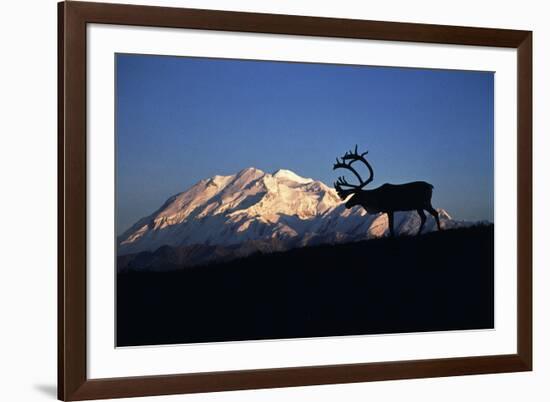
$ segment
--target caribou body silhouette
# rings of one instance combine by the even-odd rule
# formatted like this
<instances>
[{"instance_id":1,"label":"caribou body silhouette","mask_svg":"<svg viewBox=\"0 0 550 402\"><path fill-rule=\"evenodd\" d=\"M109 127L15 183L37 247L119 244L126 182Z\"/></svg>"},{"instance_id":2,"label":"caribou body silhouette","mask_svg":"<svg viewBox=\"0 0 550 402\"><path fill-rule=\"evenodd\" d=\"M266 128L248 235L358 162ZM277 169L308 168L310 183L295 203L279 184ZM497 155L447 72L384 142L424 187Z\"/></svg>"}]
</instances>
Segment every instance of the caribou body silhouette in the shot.
<instances>
[{"instance_id":1,"label":"caribou body silhouette","mask_svg":"<svg viewBox=\"0 0 550 402\"><path fill-rule=\"evenodd\" d=\"M390 234L394 237L394 213L398 211L405 211L416 210L420 217L421 223L417 234L421 233L426 220L425 210L435 218L438 230L441 230L438 213L431 204L433 185L423 181L418 181L397 185L386 183L377 188L370 190L362 189L373 181L374 175L373 168L365 157L368 152L358 153L356 144L355 151L348 151L341 159L337 158L332 170L345 169L353 173L358 180L358 184L350 184L343 175L339 177L334 186L341 200L345 200L352 195L345 204L348 209L360 204L368 213L386 213L388 217ZM361 162L366 166L369 172L368 180L363 180L357 170L351 165L356 162Z\"/></svg>"}]
</instances>

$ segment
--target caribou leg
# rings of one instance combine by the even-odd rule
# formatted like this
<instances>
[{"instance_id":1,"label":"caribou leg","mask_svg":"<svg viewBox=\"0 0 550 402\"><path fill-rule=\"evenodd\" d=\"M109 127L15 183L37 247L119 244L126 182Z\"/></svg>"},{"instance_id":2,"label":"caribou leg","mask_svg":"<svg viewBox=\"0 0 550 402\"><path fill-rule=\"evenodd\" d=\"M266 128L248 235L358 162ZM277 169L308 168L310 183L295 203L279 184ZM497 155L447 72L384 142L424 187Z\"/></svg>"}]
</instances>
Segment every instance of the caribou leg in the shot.
<instances>
[{"instance_id":1,"label":"caribou leg","mask_svg":"<svg viewBox=\"0 0 550 402\"><path fill-rule=\"evenodd\" d=\"M394 237L394 215L393 211L389 211L391 212L387 212L388 217L388 221L390 234L391 237Z\"/></svg>"},{"instance_id":2,"label":"caribou leg","mask_svg":"<svg viewBox=\"0 0 550 402\"><path fill-rule=\"evenodd\" d=\"M421 221L421 222L417 235L420 235L424 226L426 220L426 216L423 209L418 209L417 212L419 214Z\"/></svg>"},{"instance_id":3,"label":"caribou leg","mask_svg":"<svg viewBox=\"0 0 550 402\"><path fill-rule=\"evenodd\" d=\"M429 205L426 209L435 219L437 224L438 231L441 230L439 217L438 214L437 210L434 209L433 206Z\"/></svg>"}]
</instances>

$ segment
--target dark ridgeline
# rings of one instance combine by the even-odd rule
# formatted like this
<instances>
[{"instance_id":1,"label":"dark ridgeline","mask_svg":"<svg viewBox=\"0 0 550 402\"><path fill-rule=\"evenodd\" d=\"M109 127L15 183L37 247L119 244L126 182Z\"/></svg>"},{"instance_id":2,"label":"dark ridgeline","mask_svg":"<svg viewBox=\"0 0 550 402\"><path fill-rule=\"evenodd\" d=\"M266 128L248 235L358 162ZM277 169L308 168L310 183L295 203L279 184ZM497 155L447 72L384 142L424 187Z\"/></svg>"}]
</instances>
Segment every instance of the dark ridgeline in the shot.
<instances>
[{"instance_id":1,"label":"dark ridgeline","mask_svg":"<svg viewBox=\"0 0 550 402\"><path fill-rule=\"evenodd\" d=\"M337 158L332 170L343 169L351 171L359 181L358 185L351 184L342 176L333 184L343 202L349 195L353 196L344 204L348 209L360 204L368 213L386 213L388 217L390 234L394 237L394 212L416 210L422 220L417 234L421 233L426 220L424 210L428 211L435 219L439 231L440 225L438 213L431 204L433 185L426 182L420 181L397 185L386 183L374 190L363 190L366 185L373 181L374 175L373 169L368 161L364 157L369 151L359 154L356 145L355 150L346 152L341 161ZM370 174L368 180L363 180L357 170L351 165L355 162L362 162L368 169Z\"/></svg>"},{"instance_id":2,"label":"dark ridgeline","mask_svg":"<svg viewBox=\"0 0 550 402\"><path fill-rule=\"evenodd\" d=\"M117 274L117 346L124 346L313 337L493 328L494 295L493 280L493 225L486 225L411 236L379 239L353 243L302 248L280 253L258 255L215 265L188 268L170 272L131 272Z\"/></svg>"}]
</instances>

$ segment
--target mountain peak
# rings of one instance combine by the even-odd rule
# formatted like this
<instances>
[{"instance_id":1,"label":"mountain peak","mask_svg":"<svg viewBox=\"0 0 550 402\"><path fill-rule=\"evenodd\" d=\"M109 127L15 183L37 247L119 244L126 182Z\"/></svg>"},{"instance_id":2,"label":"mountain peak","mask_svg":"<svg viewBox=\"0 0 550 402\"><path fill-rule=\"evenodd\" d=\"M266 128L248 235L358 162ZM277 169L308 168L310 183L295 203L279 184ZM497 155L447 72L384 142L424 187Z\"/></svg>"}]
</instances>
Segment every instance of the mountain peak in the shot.
<instances>
[{"instance_id":1,"label":"mountain peak","mask_svg":"<svg viewBox=\"0 0 550 402\"><path fill-rule=\"evenodd\" d=\"M235 180L234 184L242 185L244 183L248 183L256 180L263 176L265 176L265 172L261 170L254 167L247 167L247 168L240 170L237 174L233 176Z\"/></svg>"},{"instance_id":2,"label":"mountain peak","mask_svg":"<svg viewBox=\"0 0 550 402\"><path fill-rule=\"evenodd\" d=\"M306 178L302 177L291 171L286 169L278 169L272 176L278 179L283 179L290 180L296 182L306 184L314 181L310 178Z\"/></svg>"},{"instance_id":3,"label":"mountain peak","mask_svg":"<svg viewBox=\"0 0 550 402\"><path fill-rule=\"evenodd\" d=\"M242 176L240 175L254 173L264 174L265 173L261 170L254 167L248 167L243 169L237 173L237 176Z\"/></svg>"}]
</instances>

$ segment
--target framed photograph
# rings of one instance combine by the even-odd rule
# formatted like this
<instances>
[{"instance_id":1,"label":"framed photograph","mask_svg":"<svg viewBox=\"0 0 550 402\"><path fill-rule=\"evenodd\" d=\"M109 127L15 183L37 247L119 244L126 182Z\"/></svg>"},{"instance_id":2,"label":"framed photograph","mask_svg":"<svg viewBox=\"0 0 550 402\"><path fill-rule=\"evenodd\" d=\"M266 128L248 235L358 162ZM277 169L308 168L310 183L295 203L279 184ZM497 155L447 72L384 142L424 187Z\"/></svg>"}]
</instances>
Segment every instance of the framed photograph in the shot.
<instances>
[{"instance_id":1,"label":"framed photograph","mask_svg":"<svg viewBox=\"0 0 550 402\"><path fill-rule=\"evenodd\" d=\"M523 371L532 370L532 32L524 31L97 3L59 2L59 365L58 390L61 401Z\"/></svg>"}]
</instances>

